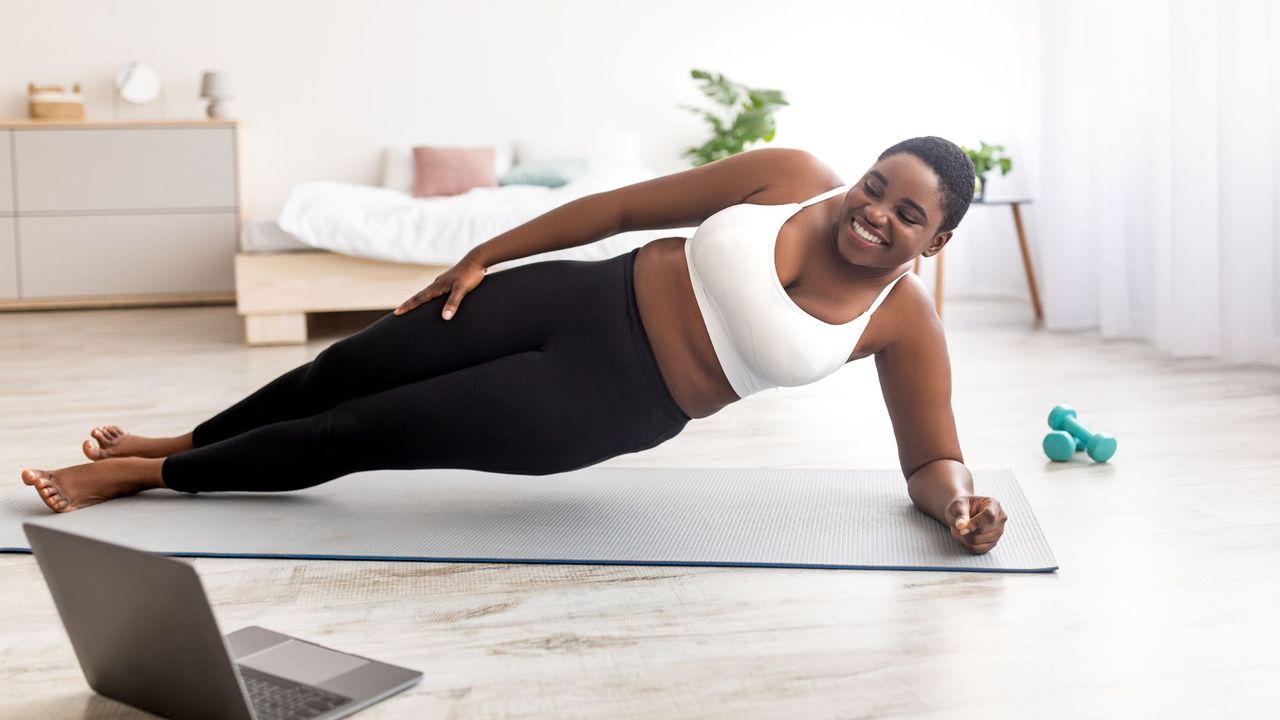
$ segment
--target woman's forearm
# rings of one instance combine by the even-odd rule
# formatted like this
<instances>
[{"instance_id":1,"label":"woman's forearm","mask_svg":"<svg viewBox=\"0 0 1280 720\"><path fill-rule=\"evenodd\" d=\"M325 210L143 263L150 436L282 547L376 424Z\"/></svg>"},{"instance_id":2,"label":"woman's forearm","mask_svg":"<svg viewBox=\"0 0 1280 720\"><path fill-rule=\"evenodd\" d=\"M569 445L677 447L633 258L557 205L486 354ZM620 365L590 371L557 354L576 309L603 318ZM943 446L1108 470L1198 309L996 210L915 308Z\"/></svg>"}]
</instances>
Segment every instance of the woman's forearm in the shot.
<instances>
[{"instance_id":1,"label":"woman's forearm","mask_svg":"<svg viewBox=\"0 0 1280 720\"><path fill-rule=\"evenodd\" d=\"M473 248L467 253L467 257L487 268L502 262L523 258L542 253L588 244L619 233L619 220L614 204L606 193L596 193L570 201L503 233Z\"/></svg>"},{"instance_id":2,"label":"woman's forearm","mask_svg":"<svg viewBox=\"0 0 1280 720\"><path fill-rule=\"evenodd\" d=\"M948 459L940 459L929 463L916 470L907 481L909 495L916 506L939 521L945 523L945 508L955 498L974 494L972 477L968 469L960 462Z\"/></svg>"}]
</instances>

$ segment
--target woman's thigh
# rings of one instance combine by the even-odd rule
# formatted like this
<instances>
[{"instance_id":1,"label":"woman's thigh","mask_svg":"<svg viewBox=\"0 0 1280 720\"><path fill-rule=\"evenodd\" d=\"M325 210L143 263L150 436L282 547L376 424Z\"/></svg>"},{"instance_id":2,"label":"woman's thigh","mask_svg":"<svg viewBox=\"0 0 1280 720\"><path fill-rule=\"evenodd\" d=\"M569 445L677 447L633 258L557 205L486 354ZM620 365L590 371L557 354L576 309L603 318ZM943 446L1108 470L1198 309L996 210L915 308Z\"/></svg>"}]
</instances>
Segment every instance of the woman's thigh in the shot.
<instances>
[{"instance_id":1,"label":"woman's thigh","mask_svg":"<svg viewBox=\"0 0 1280 720\"><path fill-rule=\"evenodd\" d=\"M592 322L592 310L619 307L626 302L618 257L602 261L546 261L516 267L489 275L464 298L455 316L446 322L440 316L448 295L437 297L398 317L389 313L361 331L326 348L313 362L307 381L319 389L332 390L341 400L444 375L518 353L541 350L559 336L576 333L584 322Z\"/></svg>"},{"instance_id":2,"label":"woman's thigh","mask_svg":"<svg viewBox=\"0 0 1280 720\"><path fill-rule=\"evenodd\" d=\"M653 410L646 385L622 359L606 355L594 358L572 357L562 353L534 350L519 353L426 380L347 401L325 414L326 446L333 449L329 461L345 473L371 469L455 468L540 476L585 467L624 453L636 452L671 427L672 421Z\"/></svg>"}]
</instances>

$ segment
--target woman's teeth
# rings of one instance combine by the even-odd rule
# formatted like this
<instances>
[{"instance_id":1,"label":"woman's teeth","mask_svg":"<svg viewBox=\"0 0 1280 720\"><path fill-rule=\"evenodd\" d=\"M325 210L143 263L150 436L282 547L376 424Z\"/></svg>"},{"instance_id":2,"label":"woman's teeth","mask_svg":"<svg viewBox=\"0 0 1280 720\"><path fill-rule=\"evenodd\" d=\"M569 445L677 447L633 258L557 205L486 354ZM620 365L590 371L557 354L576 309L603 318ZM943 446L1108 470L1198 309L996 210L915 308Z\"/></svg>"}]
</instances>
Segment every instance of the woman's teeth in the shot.
<instances>
[{"instance_id":1,"label":"woman's teeth","mask_svg":"<svg viewBox=\"0 0 1280 720\"><path fill-rule=\"evenodd\" d=\"M885 245L886 243L870 233L854 219L852 223L855 233L861 238L874 244L881 245Z\"/></svg>"}]
</instances>

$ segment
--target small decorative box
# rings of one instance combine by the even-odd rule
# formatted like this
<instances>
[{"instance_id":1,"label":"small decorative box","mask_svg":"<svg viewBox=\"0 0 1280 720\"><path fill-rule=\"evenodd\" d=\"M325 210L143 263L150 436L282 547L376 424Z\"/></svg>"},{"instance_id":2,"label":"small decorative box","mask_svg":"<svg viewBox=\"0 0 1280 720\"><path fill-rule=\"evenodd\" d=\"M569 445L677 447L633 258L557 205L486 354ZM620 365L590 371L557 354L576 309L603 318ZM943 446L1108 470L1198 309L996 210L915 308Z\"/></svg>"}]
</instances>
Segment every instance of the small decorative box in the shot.
<instances>
[{"instance_id":1,"label":"small decorative box","mask_svg":"<svg viewBox=\"0 0 1280 720\"><path fill-rule=\"evenodd\" d=\"M29 115L31 119L81 119L85 118L84 103L80 83L74 84L70 92L64 90L62 86L54 85L38 86L33 83L28 84Z\"/></svg>"}]
</instances>

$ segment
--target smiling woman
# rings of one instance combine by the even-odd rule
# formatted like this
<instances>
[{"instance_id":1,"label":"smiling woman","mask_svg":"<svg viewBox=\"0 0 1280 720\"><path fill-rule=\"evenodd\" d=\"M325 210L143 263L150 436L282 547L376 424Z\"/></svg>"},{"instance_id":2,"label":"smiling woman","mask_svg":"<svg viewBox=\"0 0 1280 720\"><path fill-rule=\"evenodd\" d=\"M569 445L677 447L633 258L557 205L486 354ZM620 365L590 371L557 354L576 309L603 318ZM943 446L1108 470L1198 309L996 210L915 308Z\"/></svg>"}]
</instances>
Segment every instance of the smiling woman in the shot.
<instances>
[{"instance_id":1,"label":"smiling woman","mask_svg":"<svg viewBox=\"0 0 1280 720\"><path fill-rule=\"evenodd\" d=\"M456 468L531 475L565 472L660 444L680 433L685 425L763 389L812 383L865 355L875 354L909 496L972 553L989 551L1002 534L1006 514L993 498L976 495L961 454L950 404L950 367L940 324L920 283L906 269L915 257L936 252L949 240L972 195L972 171L959 147L938 138L916 138L888 149L856 185L847 185L805 151L778 149L743 153L695 169L575 200L482 244L394 312L268 384L179 438L145 439L113 426L98 429L82 449L94 463L51 471L28 469L22 475L53 510L68 511L153 487L195 492L235 490L279 491L306 488L350 473L379 469ZM494 263L590 242L625 230L689 226L699 224L692 238L665 238L605 261L543 261L486 274Z\"/></svg>"}]
</instances>

